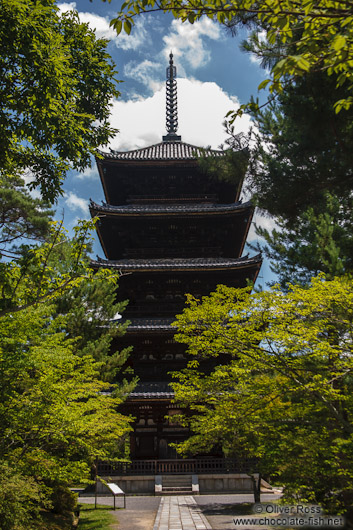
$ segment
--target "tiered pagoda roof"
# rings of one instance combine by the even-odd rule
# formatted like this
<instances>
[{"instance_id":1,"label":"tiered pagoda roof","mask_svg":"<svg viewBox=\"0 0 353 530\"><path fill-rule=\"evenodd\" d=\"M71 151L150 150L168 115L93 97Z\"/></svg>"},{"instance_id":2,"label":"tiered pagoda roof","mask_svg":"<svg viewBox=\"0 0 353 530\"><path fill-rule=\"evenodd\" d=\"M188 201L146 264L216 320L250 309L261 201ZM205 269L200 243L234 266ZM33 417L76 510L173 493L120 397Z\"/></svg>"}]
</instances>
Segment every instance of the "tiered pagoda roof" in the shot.
<instances>
[{"instance_id":1,"label":"tiered pagoda roof","mask_svg":"<svg viewBox=\"0 0 353 530\"><path fill-rule=\"evenodd\" d=\"M130 323L127 330L127 333L131 333L143 331L148 331L155 332L153 331L162 332L175 332L175 328L171 325L175 320L175 318L133 318L129 320ZM123 318L122 322L126 321Z\"/></svg>"},{"instance_id":2,"label":"tiered pagoda roof","mask_svg":"<svg viewBox=\"0 0 353 530\"><path fill-rule=\"evenodd\" d=\"M183 270L209 270L238 269L247 268L255 265L260 267L262 262L261 254L250 258L247 256L239 258L193 258L149 259L134 259L112 260L105 260L100 258L96 260L92 260L91 264L93 268L108 268L120 270L122 272L128 271L130 272L158 270L172 270L176 271Z\"/></svg>"},{"instance_id":3,"label":"tiered pagoda roof","mask_svg":"<svg viewBox=\"0 0 353 530\"><path fill-rule=\"evenodd\" d=\"M171 161L196 160L201 157L223 157L226 151L220 150L214 150L208 147L204 148L196 146L180 141L170 140L172 141L165 141L146 147L124 152L112 150L109 153L101 151L99 153L104 160L137 161L141 161L145 162L152 161ZM97 160L98 165L101 163L99 157Z\"/></svg>"},{"instance_id":4,"label":"tiered pagoda roof","mask_svg":"<svg viewBox=\"0 0 353 530\"><path fill-rule=\"evenodd\" d=\"M207 215L214 215L228 213L238 213L252 210L253 208L251 201L243 203L240 201L229 204L207 203L185 204L132 204L116 206L104 203L100 205L90 200L90 211L92 216L103 214L114 215L137 215L141 214L154 216L164 214L181 216L179 214L198 214L207 213Z\"/></svg>"},{"instance_id":5,"label":"tiered pagoda roof","mask_svg":"<svg viewBox=\"0 0 353 530\"><path fill-rule=\"evenodd\" d=\"M126 258L178 258L183 257L188 258L222 256L237 258L242 252L253 215L253 205L249 202L243 203L239 201L227 204L210 202L178 203L162 203L110 205L104 203L100 205L91 201L90 208L91 215L99 217L97 225L97 232L106 258L110 260L120 260ZM132 238L132 233L137 235Z\"/></svg>"},{"instance_id":6,"label":"tiered pagoda roof","mask_svg":"<svg viewBox=\"0 0 353 530\"><path fill-rule=\"evenodd\" d=\"M174 397L174 393L168 383L164 382L142 382L138 383L134 390L130 395L130 398L135 399L165 399L169 400Z\"/></svg>"}]
</instances>

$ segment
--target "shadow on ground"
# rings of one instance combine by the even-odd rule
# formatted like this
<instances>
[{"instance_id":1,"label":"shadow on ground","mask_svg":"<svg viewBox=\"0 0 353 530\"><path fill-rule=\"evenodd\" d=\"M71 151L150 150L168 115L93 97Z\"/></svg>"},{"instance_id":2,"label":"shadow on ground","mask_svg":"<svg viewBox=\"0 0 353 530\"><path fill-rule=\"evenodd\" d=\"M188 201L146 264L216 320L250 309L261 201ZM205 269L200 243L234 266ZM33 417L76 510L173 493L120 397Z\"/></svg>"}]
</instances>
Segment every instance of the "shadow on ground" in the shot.
<instances>
[{"instance_id":1,"label":"shadow on ground","mask_svg":"<svg viewBox=\"0 0 353 530\"><path fill-rule=\"evenodd\" d=\"M252 511L253 503L235 504L210 503L208 504L198 505L202 512L206 517L211 516L216 516L218 515L223 516L232 515L230 516L241 515L253 515L253 509Z\"/></svg>"}]
</instances>

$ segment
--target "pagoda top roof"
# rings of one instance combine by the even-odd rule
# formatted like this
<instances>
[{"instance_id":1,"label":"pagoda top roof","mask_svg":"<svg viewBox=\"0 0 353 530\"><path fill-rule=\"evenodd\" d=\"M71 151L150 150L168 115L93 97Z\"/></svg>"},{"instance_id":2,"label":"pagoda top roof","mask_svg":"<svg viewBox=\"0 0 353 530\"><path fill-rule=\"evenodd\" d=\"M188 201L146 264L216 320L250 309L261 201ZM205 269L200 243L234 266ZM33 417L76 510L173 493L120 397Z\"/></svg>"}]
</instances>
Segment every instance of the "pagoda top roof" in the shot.
<instances>
[{"instance_id":1,"label":"pagoda top roof","mask_svg":"<svg viewBox=\"0 0 353 530\"><path fill-rule=\"evenodd\" d=\"M160 161L183 160L195 160L201 156L212 157L219 157L224 156L225 152L224 150L215 150L208 148L203 149L203 148L179 141L165 141L147 147L128 151L118 151L112 150L109 153L100 151L100 155L106 160L139 161Z\"/></svg>"},{"instance_id":2,"label":"pagoda top roof","mask_svg":"<svg viewBox=\"0 0 353 530\"><path fill-rule=\"evenodd\" d=\"M200 213L204 212L217 213L243 211L252 207L251 200L244 203L239 201L234 203L228 204L207 203L181 204L132 204L115 206L104 203L101 206L90 199L90 211L115 214L138 214L143 213L152 215L156 214L171 213L169 214L192 213Z\"/></svg>"},{"instance_id":3,"label":"pagoda top roof","mask_svg":"<svg viewBox=\"0 0 353 530\"><path fill-rule=\"evenodd\" d=\"M94 269L102 267L116 269L124 271L163 270L175 270L226 269L242 268L247 266L256 265L261 265L262 261L261 253L251 258L247 256L239 258L226 258L222 257L218 258L168 258L146 259L133 259L111 260L107 260L100 258L96 260L91 260L91 265Z\"/></svg>"}]
</instances>

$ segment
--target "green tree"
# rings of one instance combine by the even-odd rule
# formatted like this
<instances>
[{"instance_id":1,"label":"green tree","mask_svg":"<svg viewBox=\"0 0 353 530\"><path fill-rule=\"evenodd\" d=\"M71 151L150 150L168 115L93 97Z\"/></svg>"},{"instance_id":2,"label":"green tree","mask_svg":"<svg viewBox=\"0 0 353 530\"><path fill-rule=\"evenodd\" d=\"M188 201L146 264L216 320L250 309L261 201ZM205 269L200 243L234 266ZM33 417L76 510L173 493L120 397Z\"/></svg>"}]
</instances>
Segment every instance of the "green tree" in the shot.
<instances>
[{"instance_id":1,"label":"green tree","mask_svg":"<svg viewBox=\"0 0 353 530\"><path fill-rule=\"evenodd\" d=\"M277 60L271 69L272 78L260 84L261 89L269 84L271 92L281 92L283 81L287 82L288 77L300 76L309 71L322 71L330 75L335 74L337 86L345 86L345 95L335 103L336 112L343 108L349 108L353 102L353 57L352 53L353 35L353 10L350 1L337 2L322 0L310 0L303 2L297 2L293 0L232 0L228 2L220 2L213 0L147 0L143 1L127 0L111 23L119 34L123 29L129 34L136 17L142 14L158 11L171 13L174 17L192 23L205 16L227 25L242 25L250 20L256 23L260 29L266 32L266 37L269 44L276 47L278 52ZM286 48L289 42L292 44L291 49Z\"/></svg>"},{"instance_id":2,"label":"green tree","mask_svg":"<svg viewBox=\"0 0 353 530\"><path fill-rule=\"evenodd\" d=\"M100 365L101 377L106 381L115 381L131 350L127 348L121 351L112 352L110 347L114 337L125 334L128 323L120 324L119 320L127 302L116 302L116 294L118 274L102 269L95 273L91 268L88 253L91 247L92 239L90 232L94 227L96 219L91 221L83 221L75 229L75 237L70 240L61 222L52 222L50 238L43 244L30 247L18 260L0 263L0 286L1 292L0 317L43 304L54 304L57 314L64 316L62 329L67 339L73 339L72 349L81 357L91 355ZM129 390L124 384L120 389L120 393L124 394Z\"/></svg>"},{"instance_id":3,"label":"green tree","mask_svg":"<svg viewBox=\"0 0 353 530\"><path fill-rule=\"evenodd\" d=\"M117 353L107 362L111 337L124 330L110 321L116 309L122 310L111 297L106 300L105 295L115 290L118 275L105 271L94 273L89 269L86 254L88 230L94 226L94 222L88 222L77 228L75 239L69 240L60 223L54 223L51 237L46 243L30 249L21 260L0 263L2 295L0 318L0 455L4 477L0 482L1 513L11 529L34 528L35 520L42 508L59 510L72 506L74 500L66 488L70 483L89 479L91 467L96 458L120 458L125 456L124 438L129 429L129 419L116 411L129 388L111 383L128 352ZM26 502L12 520L9 513L15 509L19 500ZM18 484L27 484L18 498Z\"/></svg>"},{"instance_id":4,"label":"green tree","mask_svg":"<svg viewBox=\"0 0 353 530\"><path fill-rule=\"evenodd\" d=\"M298 214L297 218L276 218L277 227L271 231L260 226L256 228L257 234L265 240L265 245L259 243L250 246L257 250L261 250L270 261L270 267L276 274L277 280L284 289L290 283L308 284L313 276L321 272L325 273L328 279L351 272L353 268L352 257L353 253L352 220L352 197L340 199L329 194L317 198L313 206Z\"/></svg>"},{"instance_id":5,"label":"green tree","mask_svg":"<svg viewBox=\"0 0 353 530\"><path fill-rule=\"evenodd\" d=\"M14 175L6 179L4 174L1 181L0 194L0 257L12 258L16 258L24 252L23 246L37 241L44 241L50 230L49 225L52 212L48 208L48 203L39 198L35 198L31 197L26 187L23 179Z\"/></svg>"},{"instance_id":6,"label":"green tree","mask_svg":"<svg viewBox=\"0 0 353 530\"><path fill-rule=\"evenodd\" d=\"M200 301L189 295L187 308L177 318L177 340L186 344L192 358L187 369L176 376L179 381L173 384L177 402L193 412L192 416L187 415L181 420L192 428L193 435L177 449L181 452L197 454L220 443L228 456L259 457L259 468L269 479L285 486L285 499L317 503L332 513L347 512L352 509L353 418L352 380L353 285L351 280L343 277L329 281L322 276L313 279L307 289L292 285L286 295L277 287L265 292L250 294L249 289L240 290L219 286L216 292ZM215 367L211 373L202 373L203 359L214 359Z\"/></svg>"},{"instance_id":7,"label":"green tree","mask_svg":"<svg viewBox=\"0 0 353 530\"><path fill-rule=\"evenodd\" d=\"M91 221L81 221L78 226L74 228L75 235L70 244L67 233L63 227L62 222L53 222L51 226L50 235L47 241L40 245L29 247L25 253L19 259L0 263L0 286L1 290L0 309L0 317L9 312L17 312L32 306L57 299L67 289L79 284L84 280L93 280L96 276L87 266L87 261L85 252L89 243L89 231L94 228L95 220ZM60 247L68 244L68 247L65 266L55 268L55 254ZM116 284L117 276L108 273L97 277L106 277L107 281ZM52 266L52 260L54 260L54 266Z\"/></svg>"},{"instance_id":8,"label":"green tree","mask_svg":"<svg viewBox=\"0 0 353 530\"><path fill-rule=\"evenodd\" d=\"M322 74L310 74L296 80L295 84L287 87L286 91L264 108L253 112L252 116L258 131L255 155L249 175L249 185L255 194L258 205L274 215L292 219L309 207L320 201L324 192L328 191L342 200L349 195L353 184L353 158L350 147L353 140L352 111L335 114L332 105L339 92L335 91L335 78L330 79Z\"/></svg>"},{"instance_id":9,"label":"green tree","mask_svg":"<svg viewBox=\"0 0 353 530\"><path fill-rule=\"evenodd\" d=\"M32 524L34 520L38 519L40 511L40 506L43 499L39 486L34 479L23 475L7 463L1 463L0 468L0 508L1 526L2 530L9 530L27 528L33 528Z\"/></svg>"},{"instance_id":10,"label":"green tree","mask_svg":"<svg viewBox=\"0 0 353 530\"><path fill-rule=\"evenodd\" d=\"M44 199L54 201L62 191L62 181L69 167L80 171L89 165L91 156L97 153L97 147L107 143L114 131L108 123L111 98L117 94L114 65L106 51L107 41L96 37L86 24L82 24L73 12L59 15L55 0L2 0L0 16L0 99L1 103L0 118L0 138L2 147L0 155L0 183L14 175L19 176L26 170L30 170L33 177L31 184L33 188L39 186Z\"/></svg>"},{"instance_id":11,"label":"green tree","mask_svg":"<svg viewBox=\"0 0 353 530\"><path fill-rule=\"evenodd\" d=\"M116 412L126 389L111 383L128 352L116 353L107 362L111 337L124 330L111 321L115 311L124 309L115 305L112 294L117 286L117 275L106 271L93 272L88 265L89 232L95 222L80 222L71 241L60 223L49 224L48 202L53 203L62 191L62 181L68 168L82 170L89 164L98 147L107 143L114 132L108 122L111 98L117 95L114 65L106 51L107 41L99 38L72 13L60 15L55 0L3 0L0 16L1 75L0 88L0 135L2 146L0 161L2 253L13 260L0 262L0 460L0 508L1 526L9 530L35 529L41 509L71 510L76 500L67 488L71 482L89 480L92 463L97 459L124 457L124 438L129 429L129 419ZM27 174L31 175L30 188L39 187L43 200L31 199L21 178Z\"/></svg>"},{"instance_id":12,"label":"green tree","mask_svg":"<svg viewBox=\"0 0 353 530\"><path fill-rule=\"evenodd\" d=\"M117 283L109 281L110 275L103 274L99 271L60 295L56 301L56 312L65 316L64 328L67 337L74 340L74 350L79 357L90 355L101 365L100 372L103 381L116 382L118 374L120 382L122 378L122 369L131 351L131 346L120 351L112 351L111 346L113 338L124 335L129 322L119 323L120 318L127 304L127 301L116 301L116 295ZM70 241L56 247L50 261L60 273L69 273L70 267ZM120 384L119 389L120 394L127 394L129 389L125 384ZM89 270L90 260L87 254L90 250L89 243L85 252L86 256L85 265Z\"/></svg>"},{"instance_id":13,"label":"green tree","mask_svg":"<svg viewBox=\"0 0 353 530\"><path fill-rule=\"evenodd\" d=\"M352 268L352 229L351 225L352 201L351 195L353 162L350 146L352 139L352 110L335 114L332 105L336 96L334 80L320 74L310 74L299 79L266 108L254 111L256 147L252 150L251 167L248 176L248 189L254 191L254 200L259 207L275 216L278 227L272 233L259 227L258 232L266 240L265 254L271 259L273 268L277 273L283 286L288 282L298 281L304 283L320 271L332 276L349 272Z\"/></svg>"},{"instance_id":14,"label":"green tree","mask_svg":"<svg viewBox=\"0 0 353 530\"><path fill-rule=\"evenodd\" d=\"M33 516L39 508L67 509L71 506L58 506L57 499L70 484L89 480L91 467L96 458L124 457L124 435L129 431L129 420L115 410L122 401L111 394L112 384L100 381L100 365L90 356L77 356L73 339L68 339L61 330L64 317L56 314L55 307L44 304L15 313L9 313L0 319L1 349L1 362L0 449L1 461L6 463L10 475L28 478L27 497L37 496L37 502L24 506L22 515L30 521L23 526L15 526L15 521L10 528L33 528ZM14 496L10 489L13 479L7 490L9 497ZM68 505L68 494L63 498Z\"/></svg>"}]
</instances>

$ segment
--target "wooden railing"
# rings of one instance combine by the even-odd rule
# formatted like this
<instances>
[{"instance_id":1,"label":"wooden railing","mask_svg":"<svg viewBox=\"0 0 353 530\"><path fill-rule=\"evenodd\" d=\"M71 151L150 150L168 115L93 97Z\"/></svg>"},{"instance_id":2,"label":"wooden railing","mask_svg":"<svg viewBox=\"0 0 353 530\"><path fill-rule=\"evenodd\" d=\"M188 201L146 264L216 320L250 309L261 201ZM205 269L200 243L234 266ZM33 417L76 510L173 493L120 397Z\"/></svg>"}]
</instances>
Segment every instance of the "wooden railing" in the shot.
<instances>
[{"instance_id":1,"label":"wooden railing","mask_svg":"<svg viewBox=\"0 0 353 530\"><path fill-rule=\"evenodd\" d=\"M203 458L199 459L187 459L153 460L134 460L129 463L125 462L113 463L103 462L99 462L98 467L98 474L102 476L125 475L148 475L171 474L210 474L247 473L256 471L256 464L255 460L221 459L223 458Z\"/></svg>"}]
</instances>

